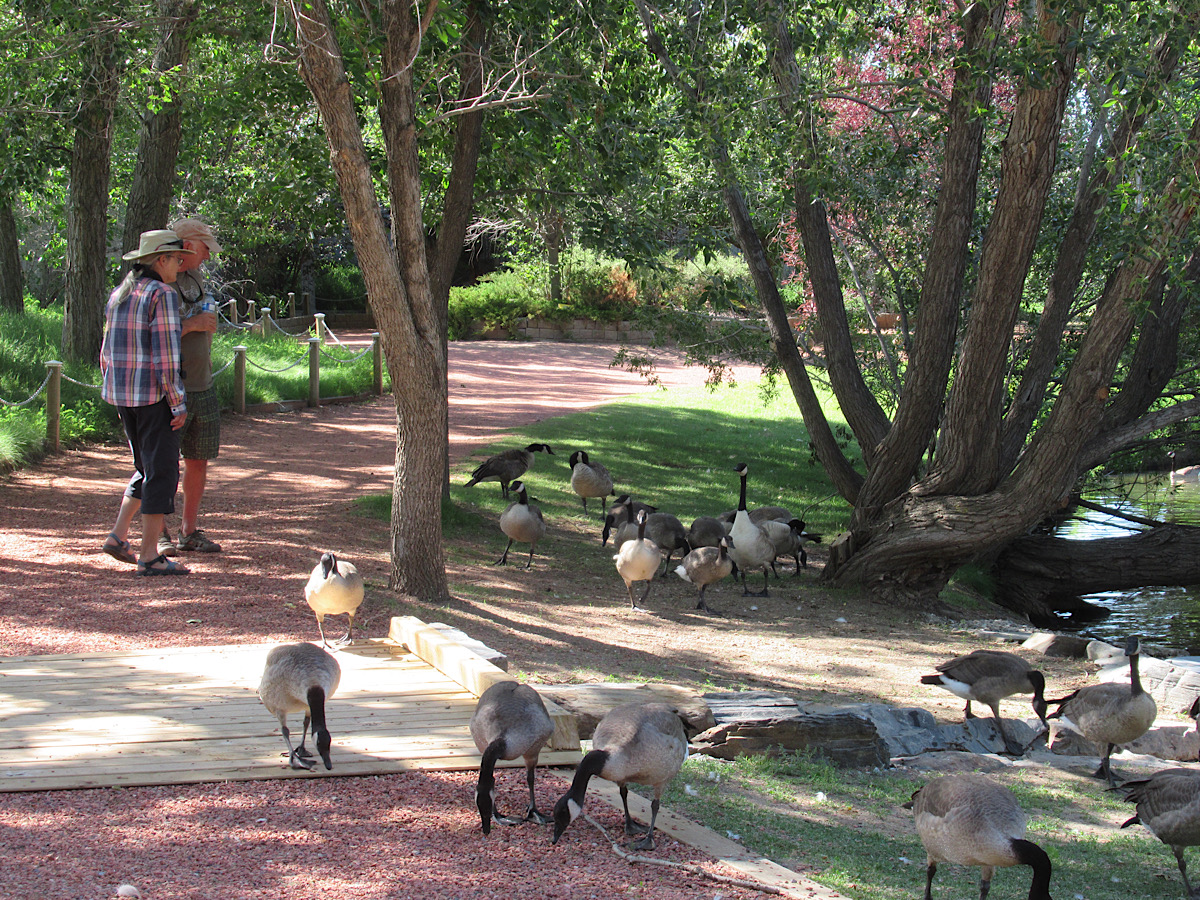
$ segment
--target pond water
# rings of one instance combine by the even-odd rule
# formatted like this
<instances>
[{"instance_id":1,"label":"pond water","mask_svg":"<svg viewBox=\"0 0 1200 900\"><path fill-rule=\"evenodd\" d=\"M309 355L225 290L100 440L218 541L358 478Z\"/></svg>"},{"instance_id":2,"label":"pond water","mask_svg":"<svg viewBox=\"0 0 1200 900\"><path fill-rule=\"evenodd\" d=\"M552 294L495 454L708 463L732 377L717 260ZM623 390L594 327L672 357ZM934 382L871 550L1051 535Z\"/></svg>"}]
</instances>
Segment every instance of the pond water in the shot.
<instances>
[{"instance_id":1,"label":"pond water","mask_svg":"<svg viewBox=\"0 0 1200 900\"><path fill-rule=\"evenodd\" d=\"M1189 655L1200 655L1200 585L1189 587L1145 587L1129 591L1118 591L1084 595L1084 599L1111 611L1106 619L1073 629L1082 635L1118 644L1129 634L1140 634L1147 642L1167 646ZM1099 488L1084 495L1084 499L1130 515L1167 522L1200 526L1200 485L1196 482L1172 483L1166 473L1112 476ZM1146 528L1121 518L1096 511L1080 509L1077 516L1063 523L1055 533L1061 537L1086 540L1127 535Z\"/></svg>"}]
</instances>

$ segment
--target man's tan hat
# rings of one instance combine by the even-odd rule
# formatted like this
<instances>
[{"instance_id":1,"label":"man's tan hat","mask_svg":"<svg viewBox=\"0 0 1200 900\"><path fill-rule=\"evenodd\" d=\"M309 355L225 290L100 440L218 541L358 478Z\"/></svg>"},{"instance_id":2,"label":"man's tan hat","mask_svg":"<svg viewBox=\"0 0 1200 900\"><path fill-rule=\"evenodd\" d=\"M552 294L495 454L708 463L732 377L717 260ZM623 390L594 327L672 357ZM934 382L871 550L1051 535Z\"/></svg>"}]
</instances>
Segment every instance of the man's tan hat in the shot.
<instances>
[{"instance_id":1,"label":"man's tan hat","mask_svg":"<svg viewBox=\"0 0 1200 900\"><path fill-rule=\"evenodd\" d=\"M183 218L173 223L170 227L182 240L195 241L200 241L206 244L211 254L221 252L223 248L217 241L210 226L201 220L194 218Z\"/></svg>"},{"instance_id":2,"label":"man's tan hat","mask_svg":"<svg viewBox=\"0 0 1200 900\"><path fill-rule=\"evenodd\" d=\"M184 249L182 239L173 230L165 229L160 229L143 232L140 236L138 249L124 254L122 259L126 261L144 261L152 259L160 255L171 253L194 253L194 251Z\"/></svg>"}]
</instances>

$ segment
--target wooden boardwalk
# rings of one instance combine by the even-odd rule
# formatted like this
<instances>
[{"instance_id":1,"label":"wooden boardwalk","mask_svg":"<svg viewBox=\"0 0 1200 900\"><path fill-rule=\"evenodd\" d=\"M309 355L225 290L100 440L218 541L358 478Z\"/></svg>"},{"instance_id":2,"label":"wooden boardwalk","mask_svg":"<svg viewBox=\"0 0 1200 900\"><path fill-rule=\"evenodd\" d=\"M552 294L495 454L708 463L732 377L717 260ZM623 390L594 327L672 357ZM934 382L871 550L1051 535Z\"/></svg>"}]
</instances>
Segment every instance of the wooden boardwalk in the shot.
<instances>
[{"instance_id":1,"label":"wooden boardwalk","mask_svg":"<svg viewBox=\"0 0 1200 900\"><path fill-rule=\"evenodd\" d=\"M256 690L270 644L180 648L0 659L0 792L388 773L418 769L468 769L478 767L479 757L467 729L478 695L487 685L508 675L413 618L394 619L391 638L356 643L336 653L342 672L341 686L326 708L332 740L333 771L304 772L288 768L277 721L258 700ZM545 765L576 764L581 756L573 718L548 702L558 730L540 760ZM293 714L288 723L295 741L300 733L302 716Z\"/></svg>"}]
</instances>

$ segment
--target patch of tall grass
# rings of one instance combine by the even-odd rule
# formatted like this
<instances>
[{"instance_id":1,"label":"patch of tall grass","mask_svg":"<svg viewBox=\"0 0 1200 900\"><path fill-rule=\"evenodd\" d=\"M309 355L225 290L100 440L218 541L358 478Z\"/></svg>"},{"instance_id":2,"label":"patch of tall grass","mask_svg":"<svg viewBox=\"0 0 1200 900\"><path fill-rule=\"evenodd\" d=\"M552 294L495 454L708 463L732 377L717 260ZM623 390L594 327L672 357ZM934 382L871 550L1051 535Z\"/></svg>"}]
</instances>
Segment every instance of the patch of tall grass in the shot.
<instances>
[{"instance_id":1,"label":"patch of tall grass","mask_svg":"<svg viewBox=\"0 0 1200 900\"><path fill-rule=\"evenodd\" d=\"M0 311L0 398L6 402L0 405L0 471L28 464L42 454L46 430L45 395L42 389L47 376L46 362L60 358L63 308L57 305L44 309L28 300L24 312ZM217 389L223 406L232 407L234 386L231 363L236 345L247 346L246 403L251 404L303 399L308 396L307 345L296 338L278 333L262 336L245 331L222 331L214 339L213 360ZM100 374L98 362L69 362L64 365L61 402L60 440L66 445L124 439L115 409L102 401L99 394ZM339 348L334 344L323 348L321 362L321 394L326 397L358 395L371 389L374 367L370 355Z\"/></svg>"}]
</instances>

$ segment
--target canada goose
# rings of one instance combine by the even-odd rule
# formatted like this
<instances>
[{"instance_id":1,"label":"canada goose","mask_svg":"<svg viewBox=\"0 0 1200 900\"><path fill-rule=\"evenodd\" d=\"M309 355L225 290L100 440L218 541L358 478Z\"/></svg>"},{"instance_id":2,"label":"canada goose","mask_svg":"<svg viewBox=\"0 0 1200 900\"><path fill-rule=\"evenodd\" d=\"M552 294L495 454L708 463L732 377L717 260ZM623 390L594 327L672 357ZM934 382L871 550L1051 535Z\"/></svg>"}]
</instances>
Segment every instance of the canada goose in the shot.
<instances>
[{"instance_id":1,"label":"canada goose","mask_svg":"<svg viewBox=\"0 0 1200 900\"><path fill-rule=\"evenodd\" d=\"M1124 782L1117 790L1123 793L1125 799L1136 804L1136 814L1122 824L1122 828L1141 823L1161 841L1169 846L1175 856L1184 885L1187 899L1193 900L1200 895L1200 885L1194 891L1188 879L1183 851L1185 847L1200 845L1200 772L1180 767L1160 771L1148 778Z\"/></svg>"},{"instance_id":2,"label":"canada goose","mask_svg":"<svg viewBox=\"0 0 1200 900\"><path fill-rule=\"evenodd\" d=\"M606 545L613 530L628 522L633 522L637 511L644 510L648 516L656 512L658 508L639 501L632 501L629 494L622 494L616 498L607 513L602 533L602 546Z\"/></svg>"},{"instance_id":3,"label":"canada goose","mask_svg":"<svg viewBox=\"0 0 1200 900\"><path fill-rule=\"evenodd\" d=\"M570 483L573 491L581 497L584 510L587 510L587 498L607 498L613 491L613 482L609 471L602 464L590 462L588 455L585 451L574 451L569 458L571 473Z\"/></svg>"},{"instance_id":4,"label":"canada goose","mask_svg":"<svg viewBox=\"0 0 1200 900\"><path fill-rule=\"evenodd\" d=\"M717 547L721 539L728 536L728 527L719 519L712 516L698 516L693 522L688 531L687 539L692 549L704 547Z\"/></svg>"},{"instance_id":5,"label":"canada goose","mask_svg":"<svg viewBox=\"0 0 1200 900\"><path fill-rule=\"evenodd\" d=\"M334 643L339 646L350 643L356 613L364 598L364 582L355 565L337 558L333 552L324 552L320 561L313 569L304 591L306 602L315 613L322 641L325 646L330 646L323 632L323 620L326 615L348 614L348 630L344 637Z\"/></svg>"},{"instance_id":6,"label":"canada goose","mask_svg":"<svg viewBox=\"0 0 1200 900\"><path fill-rule=\"evenodd\" d=\"M644 837L631 844L631 849L654 849L653 832L661 798L666 786L678 772L687 756L687 741L682 722L670 706L662 703L632 703L615 707L601 719L593 735L593 749L586 754L578 766L570 790L558 800L553 811L554 829L551 843L555 845L566 829L582 811L589 780L594 774L617 784L624 804L625 820L624 830L627 835L644 833ZM630 782L653 787L650 826L636 824L628 812L628 786Z\"/></svg>"},{"instance_id":7,"label":"canada goose","mask_svg":"<svg viewBox=\"0 0 1200 900\"><path fill-rule=\"evenodd\" d=\"M1009 751L1019 755L1025 751L1011 739L1005 728L999 713L999 700L1012 695L1033 692L1032 705L1035 713L1046 727L1047 702L1044 697L1045 677L1024 659L1014 654L996 650L981 649L937 665L938 673L921 677L921 683L940 686L966 700L965 718L974 718L971 706L972 701L984 703L991 708L994 720Z\"/></svg>"},{"instance_id":8,"label":"canada goose","mask_svg":"<svg viewBox=\"0 0 1200 900\"><path fill-rule=\"evenodd\" d=\"M721 536L717 547L702 547L692 550L674 570L683 580L698 586L698 602L696 608L714 613L707 605L704 596L707 586L730 575L734 565L728 553L730 541L729 537Z\"/></svg>"},{"instance_id":9,"label":"canada goose","mask_svg":"<svg viewBox=\"0 0 1200 900\"><path fill-rule=\"evenodd\" d=\"M913 810L914 824L927 855L925 900L932 899L932 882L939 862L981 867L980 900L986 900L995 868L1026 864L1033 869L1033 878L1028 896L1029 900L1050 900L1051 863L1046 853L1037 845L1025 839L1027 817L1010 790L982 775L959 774L934 778L914 794L908 806Z\"/></svg>"},{"instance_id":10,"label":"canada goose","mask_svg":"<svg viewBox=\"0 0 1200 900\"><path fill-rule=\"evenodd\" d=\"M501 515L499 524L503 533L510 538L504 552L495 565L506 565L509 550L514 542L530 543L530 554L525 569L530 568L537 542L545 535L546 527L540 508L535 505L529 504L526 486L522 481L514 481L509 489L517 494L517 499L508 506Z\"/></svg>"},{"instance_id":11,"label":"canada goose","mask_svg":"<svg viewBox=\"0 0 1200 900\"><path fill-rule=\"evenodd\" d=\"M762 506L749 511L749 515L752 522L759 524L770 520L786 522L794 518L791 512L786 508L778 506ZM737 509L724 511L719 518L722 522L732 523L736 517Z\"/></svg>"},{"instance_id":12,"label":"canada goose","mask_svg":"<svg viewBox=\"0 0 1200 900\"><path fill-rule=\"evenodd\" d=\"M1064 698L1054 701L1059 706L1049 717L1058 718L1089 740L1106 747L1100 766L1092 775L1107 778L1111 787L1116 785L1109 760L1114 747L1133 741L1147 732L1156 718L1157 710L1155 701L1142 687L1138 671L1138 658L1140 651L1140 639L1136 636L1128 636L1124 652L1129 661L1130 684L1105 683L1086 686Z\"/></svg>"},{"instance_id":13,"label":"canada goose","mask_svg":"<svg viewBox=\"0 0 1200 900\"><path fill-rule=\"evenodd\" d=\"M1192 465L1176 469L1172 469L1170 473L1170 482L1173 484L1200 481L1200 465ZM1167 453L1173 466L1175 458L1175 451Z\"/></svg>"},{"instance_id":14,"label":"canada goose","mask_svg":"<svg viewBox=\"0 0 1200 900\"><path fill-rule=\"evenodd\" d=\"M644 511L638 511L637 516L637 537L619 544L618 552L613 557L618 572L626 584L632 610L639 608L633 597L631 584L636 581L643 581L647 583L640 602L644 603L652 585L654 577L662 561L662 552L656 543L645 537L647 526L647 517Z\"/></svg>"},{"instance_id":15,"label":"canada goose","mask_svg":"<svg viewBox=\"0 0 1200 900\"><path fill-rule=\"evenodd\" d=\"M311 643L304 642L277 646L268 653L258 695L265 707L278 718L283 738L288 749L290 768L314 770L311 754L305 747L305 738L310 726L318 752L327 770L333 769L330 757L331 737L326 725L325 702L334 695L340 681L340 667L333 655ZM293 749L286 721L289 713L302 711L304 716L301 740L298 747Z\"/></svg>"},{"instance_id":16,"label":"canada goose","mask_svg":"<svg viewBox=\"0 0 1200 900\"><path fill-rule=\"evenodd\" d=\"M735 469L739 474L741 483L739 503L730 534L734 544L730 549L730 555L738 567L743 581L743 595L768 597L768 570L776 555L775 547L765 530L759 525L752 522L746 508L746 492L748 469L747 463L739 463ZM760 568L764 575L764 589L755 595L749 592L746 580L749 572Z\"/></svg>"},{"instance_id":17,"label":"canada goose","mask_svg":"<svg viewBox=\"0 0 1200 900\"><path fill-rule=\"evenodd\" d=\"M781 542L777 542L777 556L790 555L796 563L795 575L799 575L800 569L807 566L807 553L804 545L808 543L823 543L823 534L805 531L805 521L794 517L787 523L789 530Z\"/></svg>"},{"instance_id":18,"label":"canada goose","mask_svg":"<svg viewBox=\"0 0 1200 900\"><path fill-rule=\"evenodd\" d=\"M516 448L507 450L488 458L472 472L472 476L465 486L470 487L482 481L495 480L500 484L502 498L508 498L511 488L510 482L521 477L531 466L536 452L544 452L553 456L553 451L547 443L531 443L522 449Z\"/></svg>"},{"instance_id":19,"label":"canada goose","mask_svg":"<svg viewBox=\"0 0 1200 900\"><path fill-rule=\"evenodd\" d=\"M549 824L551 819L537 809L534 792L535 768L541 750L553 732L554 726L540 695L533 688L515 681L500 681L488 687L480 697L469 724L470 733L482 757L475 796L484 834L490 833L492 820L512 826L531 819L541 824ZM526 779L529 791L529 804L523 819L504 816L496 809L494 768L497 760L512 760L522 756L526 766Z\"/></svg>"}]
</instances>

